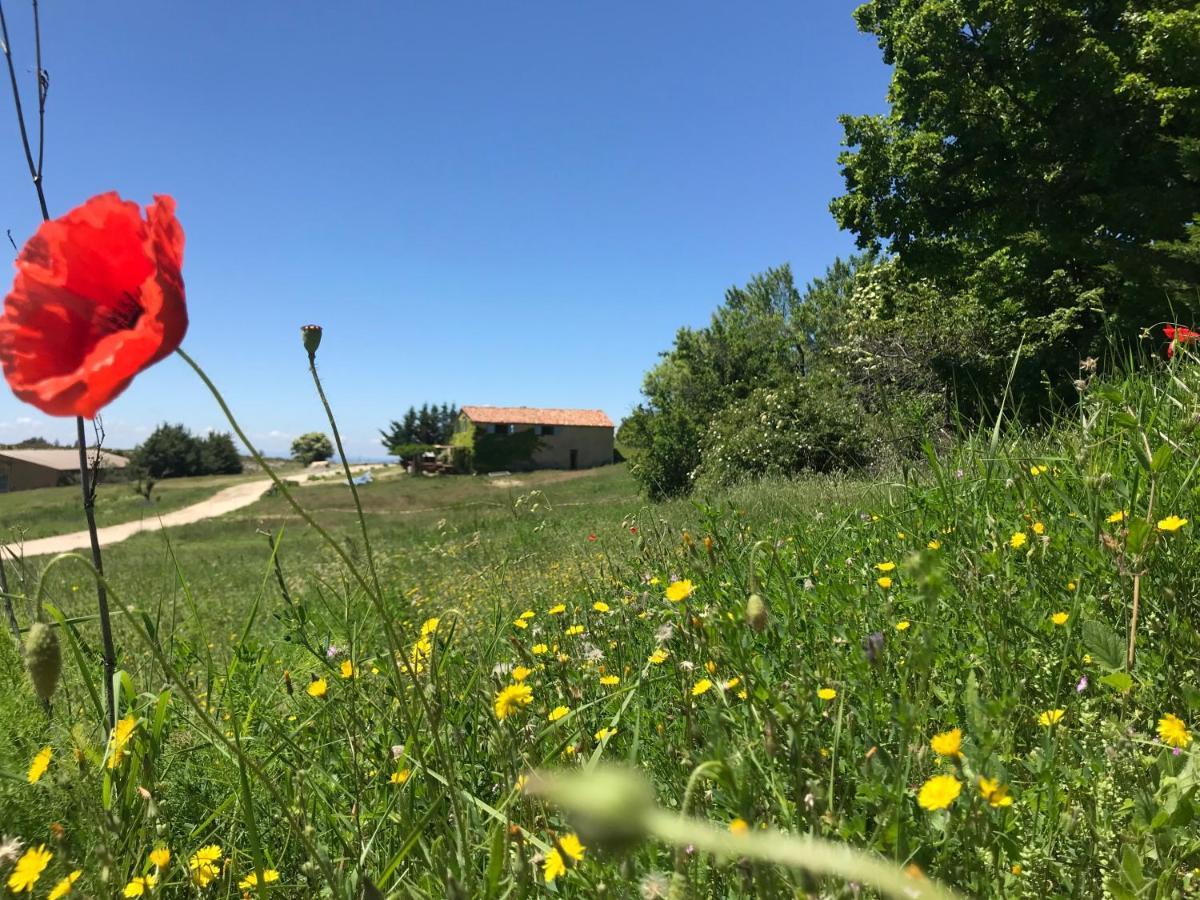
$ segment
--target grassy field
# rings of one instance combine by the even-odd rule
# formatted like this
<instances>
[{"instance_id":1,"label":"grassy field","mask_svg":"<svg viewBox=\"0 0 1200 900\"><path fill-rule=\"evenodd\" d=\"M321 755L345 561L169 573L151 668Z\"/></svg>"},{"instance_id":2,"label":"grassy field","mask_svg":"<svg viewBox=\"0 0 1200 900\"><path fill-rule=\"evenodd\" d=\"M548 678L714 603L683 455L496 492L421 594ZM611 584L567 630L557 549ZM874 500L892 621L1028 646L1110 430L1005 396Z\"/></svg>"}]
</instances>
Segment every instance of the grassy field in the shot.
<instances>
[{"instance_id":1,"label":"grassy field","mask_svg":"<svg viewBox=\"0 0 1200 900\"><path fill-rule=\"evenodd\" d=\"M109 739L99 709L94 598L85 564L70 558L13 575L19 620L32 620L40 575L46 614L73 620L61 633L66 668L47 719L10 644L0 648L0 799L7 814L2 830L53 853L35 894L78 869L84 896L148 895L176 897L494 897L935 896L944 886L969 896L1171 897L1195 890L1200 840L1193 816L1200 773L1190 729L1200 713L1198 590L1194 529L1200 375L1180 364L1167 373L1088 387L1081 413L1046 436L1001 427L887 482L817 478L745 486L722 494L651 506L639 499L623 465L568 477L550 472L501 480L381 478L361 491L373 554L368 558L349 489L333 482L294 490L328 540L276 496L223 519L128 540L105 554L117 613L122 725ZM546 770L584 777L584 787L528 775ZM607 763L625 765L650 787L607 772ZM47 746L48 770L26 772Z\"/></svg>"}]
</instances>

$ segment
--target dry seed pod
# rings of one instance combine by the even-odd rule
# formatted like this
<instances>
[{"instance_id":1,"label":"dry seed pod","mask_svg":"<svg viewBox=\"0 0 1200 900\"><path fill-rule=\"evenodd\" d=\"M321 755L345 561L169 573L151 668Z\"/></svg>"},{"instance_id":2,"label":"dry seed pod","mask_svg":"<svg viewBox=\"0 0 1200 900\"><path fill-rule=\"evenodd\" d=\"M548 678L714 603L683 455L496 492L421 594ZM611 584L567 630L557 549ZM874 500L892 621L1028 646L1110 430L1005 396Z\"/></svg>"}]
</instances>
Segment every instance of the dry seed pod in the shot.
<instances>
[{"instance_id":1,"label":"dry seed pod","mask_svg":"<svg viewBox=\"0 0 1200 900\"><path fill-rule=\"evenodd\" d=\"M768 620L768 610L764 599L758 593L754 593L749 596L746 604L745 613L746 622L753 630L760 633L766 628Z\"/></svg>"}]
</instances>

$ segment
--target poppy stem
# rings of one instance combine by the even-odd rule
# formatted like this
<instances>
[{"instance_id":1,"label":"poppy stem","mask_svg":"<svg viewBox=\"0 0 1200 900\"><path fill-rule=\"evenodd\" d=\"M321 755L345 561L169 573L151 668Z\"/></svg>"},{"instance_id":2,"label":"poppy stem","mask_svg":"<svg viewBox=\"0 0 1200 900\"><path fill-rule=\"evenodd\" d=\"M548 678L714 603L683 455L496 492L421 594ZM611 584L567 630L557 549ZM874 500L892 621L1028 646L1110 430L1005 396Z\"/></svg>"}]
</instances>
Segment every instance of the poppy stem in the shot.
<instances>
[{"instance_id":1,"label":"poppy stem","mask_svg":"<svg viewBox=\"0 0 1200 900\"><path fill-rule=\"evenodd\" d=\"M49 220L49 215L42 182L41 161L43 142L39 133L39 161L35 162L26 124L21 99L2 2L0 2L0 36L3 42L3 50L7 65L21 139L28 167L37 193L43 220ZM37 48L39 107L39 122L44 129L44 108L45 94L43 88L44 72L41 68L40 37L40 22L35 1L34 8L35 40Z\"/></svg>"},{"instance_id":2,"label":"poppy stem","mask_svg":"<svg viewBox=\"0 0 1200 900\"><path fill-rule=\"evenodd\" d=\"M105 585L102 579L96 581L98 610L103 647L103 662L105 697L109 728L116 728L116 711L114 689L116 657ZM103 564L94 511L94 494L91 471L88 464L84 419L76 416L80 477L84 512L89 534L93 564L98 574L103 576Z\"/></svg>"}]
</instances>

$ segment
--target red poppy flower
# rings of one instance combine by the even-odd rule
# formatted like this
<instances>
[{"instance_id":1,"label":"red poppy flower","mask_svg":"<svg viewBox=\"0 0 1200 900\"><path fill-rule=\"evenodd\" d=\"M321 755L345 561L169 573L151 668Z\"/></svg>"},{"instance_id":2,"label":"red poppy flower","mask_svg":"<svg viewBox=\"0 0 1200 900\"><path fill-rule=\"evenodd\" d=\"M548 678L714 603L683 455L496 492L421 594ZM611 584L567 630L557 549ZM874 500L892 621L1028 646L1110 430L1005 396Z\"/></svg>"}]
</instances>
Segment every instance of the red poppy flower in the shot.
<instances>
[{"instance_id":1,"label":"red poppy flower","mask_svg":"<svg viewBox=\"0 0 1200 900\"><path fill-rule=\"evenodd\" d=\"M1168 358L1173 357L1176 343L1181 344L1185 344L1193 342L1200 338L1200 334L1185 326L1180 326L1168 325L1163 327L1163 331L1166 338L1171 342L1168 346L1167 351Z\"/></svg>"},{"instance_id":2,"label":"red poppy flower","mask_svg":"<svg viewBox=\"0 0 1200 900\"><path fill-rule=\"evenodd\" d=\"M188 325L181 271L184 237L171 196L156 196L144 219L137 203L122 201L115 192L96 196L60 218L43 223L22 249L16 263L18 272L0 318L0 365L14 394L49 415L94 417L100 409L119 395L139 372L173 352L182 341Z\"/></svg>"}]
</instances>

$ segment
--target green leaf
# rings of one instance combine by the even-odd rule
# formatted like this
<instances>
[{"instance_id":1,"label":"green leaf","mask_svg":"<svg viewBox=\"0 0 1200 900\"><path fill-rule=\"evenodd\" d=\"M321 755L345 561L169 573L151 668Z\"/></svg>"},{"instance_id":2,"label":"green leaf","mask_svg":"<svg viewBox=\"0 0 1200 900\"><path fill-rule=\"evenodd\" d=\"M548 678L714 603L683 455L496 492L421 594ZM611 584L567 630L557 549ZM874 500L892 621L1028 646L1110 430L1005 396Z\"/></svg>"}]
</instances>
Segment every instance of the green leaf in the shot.
<instances>
[{"instance_id":1,"label":"green leaf","mask_svg":"<svg viewBox=\"0 0 1200 900\"><path fill-rule=\"evenodd\" d=\"M1133 687L1133 679L1127 672L1121 671L1117 671L1104 676L1099 679L1100 682L1122 693L1126 693Z\"/></svg>"},{"instance_id":2,"label":"green leaf","mask_svg":"<svg viewBox=\"0 0 1200 900\"><path fill-rule=\"evenodd\" d=\"M1150 537L1153 533L1150 524L1142 519L1130 519L1128 525L1127 548L1129 552L1135 555L1142 553L1146 546Z\"/></svg>"},{"instance_id":3,"label":"green leaf","mask_svg":"<svg viewBox=\"0 0 1200 900\"><path fill-rule=\"evenodd\" d=\"M1173 448L1168 444L1162 444L1154 453L1150 461L1150 468L1153 473L1160 473L1169 463L1173 454Z\"/></svg>"},{"instance_id":4,"label":"green leaf","mask_svg":"<svg viewBox=\"0 0 1200 900\"><path fill-rule=\"evenodd\" d=\"M1104 624L1091 620L1084 620L1081 628L1083 643L1096 660L1105 668L1113 671L1123 669L1125 664L1125 649L1123 641Z\"/></svg>"},{"instance_id":5,"label":"green leaf","mask_svg":"<svg viewBox=\"0 0 1200 900\"><path fill-rule=\"evenodd\" d=\"M1145 884L1145 880L1140 857L1130 844L1125 844L1122 852L1121 863L1121 870L1126 879L1126 883L1136 891L1140 891Z\"/></svg>"}]
</instances>

